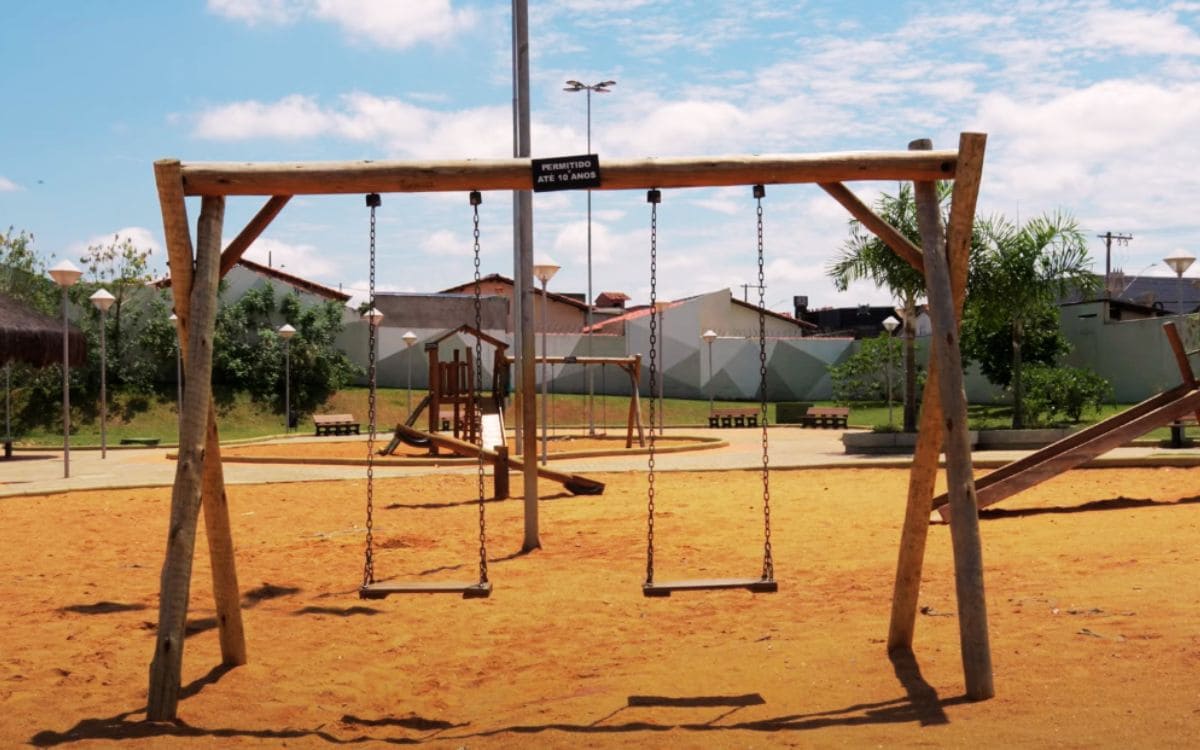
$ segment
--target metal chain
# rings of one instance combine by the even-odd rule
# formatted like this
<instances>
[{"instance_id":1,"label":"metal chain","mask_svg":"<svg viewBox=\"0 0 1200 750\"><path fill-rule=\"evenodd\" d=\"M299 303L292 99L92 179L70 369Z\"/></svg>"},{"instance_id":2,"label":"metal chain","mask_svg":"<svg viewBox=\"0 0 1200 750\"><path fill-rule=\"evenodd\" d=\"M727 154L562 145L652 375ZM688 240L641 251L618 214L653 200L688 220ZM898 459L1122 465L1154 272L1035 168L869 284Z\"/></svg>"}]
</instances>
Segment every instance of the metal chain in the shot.
<instances>
[{"instance_id":1,"label":"metal chain","mask_svg":"<svg viewBox=\"0 0 1200 750\"><path fill-rule=\"evenodd\" d=\"M366 532L363 586L374 583L373 550L373 489L374 445L376 435L376 395L377 383L376 362L377 328L372 319L368 318L368 404L367 497ZM371 193L366 196L366 204L370 210L369 251L369 312L373 313L375 309L376 253L376 208L382 204L379 194Z\"/></svg>"},{"instance_id":2,"label":"metal chain","mask_svg":"<svg viewBox=\"0 0 1200 750\"><path fill-rule=\"evenodd\" d=\"M651 205L650 250L650 303L649 366L649 423L651 427L648 454L648 523L646 584L654 584L654 529L655 497L655 455L656 441L654 428L656 417L656 410L654 397L657 372L657 332L656 285L657 263L657 206L661 199L660 190L653 189L647 192L647 200Z\"/></svg>"},{"instance_id":3,"label":"metal chain","mask_svg":"<svg viewBox=\"0 0 1200 750\"><path fill-rule=\"evenodd\" d=\"M476 337L474 354L475 360L475 413L469 417L473 420L478 419L477 435L479 443L477 470L478 492L479 550L479 584L488 583L488 572L486 546L485 503L485 478L481 399L482 389L482 331L479 208L482 199L479 191L471 191L469 195L470 203L473 207L474 293L474 306Z\"/></svg>"},{"instance_id":4,"label":"metal chain","mask_svg":"<svg viewBox=\"0 0 1200 750\"><path fill-rule=\"evenodd\" d=\"M753 192L757 205L757 254L759 301L758 306L760 379L760 424L761 424L763 504L764 520L764 555L762 575L763 580L773 580L774 576L773 554L771 539L770 512L769 460L767 418L768 413L765 296L764 249L763 214L762 200L765 195L764 185L754 185Z\"/></svg>"}]
</instances>

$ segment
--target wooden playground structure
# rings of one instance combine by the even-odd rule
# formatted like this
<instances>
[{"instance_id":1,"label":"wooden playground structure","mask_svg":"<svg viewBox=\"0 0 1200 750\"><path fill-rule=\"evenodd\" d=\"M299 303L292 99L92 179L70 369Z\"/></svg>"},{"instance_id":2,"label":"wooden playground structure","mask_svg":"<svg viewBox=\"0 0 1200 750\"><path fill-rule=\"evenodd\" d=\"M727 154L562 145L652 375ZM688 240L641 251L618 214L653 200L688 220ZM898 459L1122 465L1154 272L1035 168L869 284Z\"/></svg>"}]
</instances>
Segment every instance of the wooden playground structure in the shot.
<instances>
[{"instance_id":1,"label":"wooden playground structure","mask_svg":"<svg viewBox=\"0 0 1200 750\"><path fill-rule=\"evenodd\" d=\"M978 701L994 695L979 533L958 336L967 275L967 255L982 172L986 135L964 132L956 150L933 150L930 141L913 141L908 151L770 156L701 157L607 161L600 190L616 190L816 183L925 276L935 344L930 364L897 567L888 650L911 650L938 455L945 446L960 642L967 697ZM294 195L456 191L530 191L534 182L529 158L447 162L257 163L182 163L174 159L156 162L155 171L189 387L185 392L180 421L180 440L165 561L162 569L157 636L150 672L147 717L155 721L175 719L180 693L185 630L198 519L203 507L212 568L221 654L224 665L244 664L247 658L231 529L221 464L219 435L211 388L213 332L219 281ZM913 180L923 251L878 217L843 182ZM264 196L267 202L235 239L222 249L225 199L232 196ZM955 181L949 223L943 226L934 183L941 180ZM194 252L185 198L201 197ZM526 512L536 515L536 503L526 498Z\"/></svg>"}]
</instances>

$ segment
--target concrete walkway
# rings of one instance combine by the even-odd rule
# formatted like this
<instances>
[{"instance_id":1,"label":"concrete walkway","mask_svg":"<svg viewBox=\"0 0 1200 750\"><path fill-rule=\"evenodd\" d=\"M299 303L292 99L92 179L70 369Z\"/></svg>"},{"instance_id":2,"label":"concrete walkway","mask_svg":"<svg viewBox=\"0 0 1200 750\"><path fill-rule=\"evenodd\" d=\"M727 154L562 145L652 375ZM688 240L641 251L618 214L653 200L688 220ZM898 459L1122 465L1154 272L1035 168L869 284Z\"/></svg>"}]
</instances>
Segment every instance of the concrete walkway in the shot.
<instances>
[{"instance_id":1,"label":"concrete walkway","mask_svg":"<svg viewBox=\"0 0 1200 750\"><path fill-rule=\"evenodd\" d=\"M67 492L75 490L170 486L174 483L176 463L166 457L174 448L111 448L104 460L97 449L72 449L70 478L63 478L62 451L17 451L11 460L0 459L0 497ZM843 467L908 467L912 456L866 456L846 454L840 441L842 430L772 428L769 432L769 466L773 469ZM698 428L667 428L666 435L700 435L721 437L730 444L725 448L656 455L656 471L756 470L762 466L761 429L716 429ZM272 464L227 462L224 466L226 484L252 484L365 478L365 467L304 463ZM1174 449L1148 445L1121 447L1094 461L1091 465L1126 466L1150 465L1200 466L1200 448ZM610 472L646 472L646 455L612 456L550 460L550 466L557 470L583 474ZM375 466L376 477L399 477L451 472L468 473L475 471L473 462L452 466ZM976 467L997 467L1025 454L1029 451L986 451L973 454ZM323 441L348 440L365 442L366 437L292 438L286 441Z\"/></svg>"}]
</instances>

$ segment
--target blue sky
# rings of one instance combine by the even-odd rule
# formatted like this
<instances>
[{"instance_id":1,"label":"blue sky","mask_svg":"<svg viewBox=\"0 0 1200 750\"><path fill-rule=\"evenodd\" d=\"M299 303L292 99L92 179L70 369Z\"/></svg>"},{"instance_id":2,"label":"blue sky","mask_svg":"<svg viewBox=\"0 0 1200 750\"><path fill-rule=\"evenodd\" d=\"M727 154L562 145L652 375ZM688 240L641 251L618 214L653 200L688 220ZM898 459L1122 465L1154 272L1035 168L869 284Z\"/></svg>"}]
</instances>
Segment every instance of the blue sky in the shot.
<instances>
[{"instance_id":1,"label":"blue sky","mask_svg":"<svg viewBox=\"0 0 1200 750\"><path fill-rule=\"evenodd\" d=\"M1177 248L1200 253L1200 1L1149 3L1072 0L981 2L780 2L761 0L529 0L534 157L585 152L585 95L562 92L565 79L618 81L611 94L593 96L592 141L599 158L902 149L914 138L930 137L938 148L953 148L961 130L989 133L980 212L1024 219L1061 208L1074 214L1091 240L1097 271L1104 268L1103 231L1132 233L1129 245L1114 247L1113 264L1132 274L1170 274L1160 259ZM48 265L120 233L153 250L160 269L166 266L151 163L167 156L189 161L502 158L511 156L510 3L461 0L229 0L5 3L0 36L0 67L5 115L0 121L0 224L30 231ZM748 188L667 191L659 215L659 296L673 298L754 281L754 205ZM838 295L823 272L847 235L845 211L814 186L769 187L766 201L767 305L789 311L792 295L807 295L814 306L888 302L888 293L862 284ZM472 275L469 207L465 195L385 195L380 217L378 286L397 291L431 291L461 283ZM367 216L361 195L295 198L247 256L353 293L365 289ZM648 212L642 192L593 193L593 290L625 291L640 303L648 297ZM586 212L582 192L535 196L535 256L549 255L564 267L550 288L574 293L586 290ZM512 275L511 194L488 193L482 213L483 272ZM231 239L262 202L230 199L225 236ZM851 187L867 200L895 185L858 182Z\"/></svg>"}]
</instances>

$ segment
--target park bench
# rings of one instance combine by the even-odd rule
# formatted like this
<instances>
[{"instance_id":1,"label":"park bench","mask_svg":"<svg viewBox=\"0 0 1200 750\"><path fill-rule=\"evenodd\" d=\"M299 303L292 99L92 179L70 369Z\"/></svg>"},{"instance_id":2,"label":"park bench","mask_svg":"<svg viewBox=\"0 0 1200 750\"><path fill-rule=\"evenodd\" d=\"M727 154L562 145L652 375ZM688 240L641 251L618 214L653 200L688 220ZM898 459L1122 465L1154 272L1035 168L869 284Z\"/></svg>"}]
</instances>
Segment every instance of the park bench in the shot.
<instances>
[{"instance_id":1,"label":"park bench","mask_svg":"<svg viewBox=\"0 0 1200 750\"><path fill-rule=\"evenodd\" d=\"M9 459L12 457L13 445L13 439L10 437L4 437L0 439L3 443L3 454L5 459Z\"/></svg>"},{"instance_id":2,"label":"park bench","mask_svg":"<svg viewBox=\"0 0 1200 750\"><path fill-rule=\"evenodd\" d=\"M316 436L329 435L339 435L360 434L360 424L349 414L313 415Z\"/></svg>"},{"instance_id":3,"label":"park bench","mask_svg":"<svg viewBox=\"0 0 1200 750\"><path fill-rule=\"evenodd\" d=\"M152 437L128 437L120 439L120 445L135 445L149 447L157 447L160 442L160 438Z\"/></svg>"},{"instance_id":4,"label":"park bench","mask_svg":"<svg viewBox=\"0 0 1200 750\"><path fill-rule=\"evenodd\" d=\"M713 411L709 418L709 427L757 427L760 408L718 408Z\"/></svg>"},{"instance_id":5,"label":"park bench","mask_svg":"<svg viewBox=\"0 0 1200 750\"><path fill-rule=\"evenodd\" d=\"M810 407L802 417L800 424L804 427L829 428L846 428L848 423L849 407Z\"/></svg>"}]
</instances>

